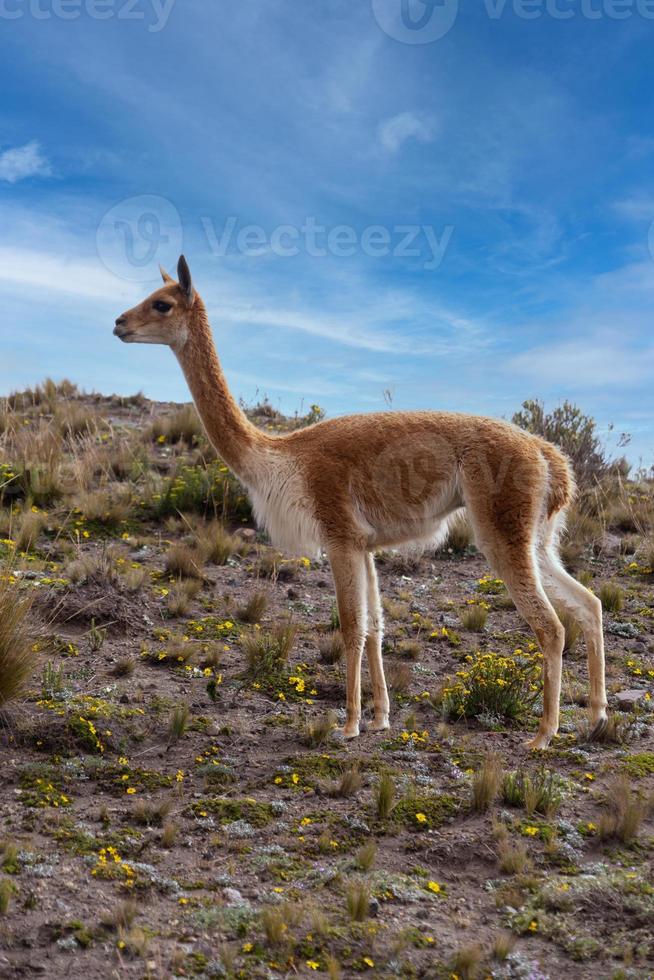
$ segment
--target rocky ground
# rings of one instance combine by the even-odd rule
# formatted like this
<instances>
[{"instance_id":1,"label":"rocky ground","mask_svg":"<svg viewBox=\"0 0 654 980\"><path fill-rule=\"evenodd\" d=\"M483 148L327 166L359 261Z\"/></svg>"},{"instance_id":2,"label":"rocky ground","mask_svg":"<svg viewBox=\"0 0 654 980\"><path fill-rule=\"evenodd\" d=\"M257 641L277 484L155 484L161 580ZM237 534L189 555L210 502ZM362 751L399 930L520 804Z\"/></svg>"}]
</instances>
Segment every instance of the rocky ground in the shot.
<instances>
[{"instance_id":1,"label":"rocky ground","mask_svg":"<svg viewBox=\"0 0 654 980\"><path fill-rule=\"evenodd\" d=\"M308 975L451 978L654 977L653 796L654 580L647 556L653 507L651 483L621 481L573 519L565 560L603 600L612 722L604 743L588 742L584 641L567 622L561 734L546 753L528 753L523 740L538 726L540 655L503 589L460 528L445 551L410 560L389 553L378 558L386 612L385 665L392 692L392 730L344 744L331 734L344 702L342 652L329 569L323 562L279 556L257 535L242 491L208 449L192 411L144 401L78 396L73 388L48 385L7 404L0 416L0 571L6 596L34 601L23 629L35 630L23 655L33 660L26 692L4 704L0 734L0 975L4 977L280 977ZM254 413L258 424L282 430L317 418L284 420L265 404Z\"/></svg>"}]
</instances>

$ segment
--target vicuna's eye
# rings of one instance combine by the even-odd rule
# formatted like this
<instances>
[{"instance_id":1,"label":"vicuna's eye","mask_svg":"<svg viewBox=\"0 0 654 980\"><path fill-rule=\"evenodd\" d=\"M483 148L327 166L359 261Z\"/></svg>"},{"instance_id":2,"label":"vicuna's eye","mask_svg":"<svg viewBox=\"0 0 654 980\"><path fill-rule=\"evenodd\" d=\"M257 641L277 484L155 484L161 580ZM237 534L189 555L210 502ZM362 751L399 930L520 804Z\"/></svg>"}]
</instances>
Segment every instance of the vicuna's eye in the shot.
<instances>
[{"instance_id":1,"label":"vicuna's eye","mask_svg":"<svg viewBox=\"0 0 654 980\"><path fill-rule=\"evenodd\" d=\"M164 301L155 301L153 304L153 308L158 312L163 313L167 313L172 309L172 305Z\"/></svg>"}]
</instances>

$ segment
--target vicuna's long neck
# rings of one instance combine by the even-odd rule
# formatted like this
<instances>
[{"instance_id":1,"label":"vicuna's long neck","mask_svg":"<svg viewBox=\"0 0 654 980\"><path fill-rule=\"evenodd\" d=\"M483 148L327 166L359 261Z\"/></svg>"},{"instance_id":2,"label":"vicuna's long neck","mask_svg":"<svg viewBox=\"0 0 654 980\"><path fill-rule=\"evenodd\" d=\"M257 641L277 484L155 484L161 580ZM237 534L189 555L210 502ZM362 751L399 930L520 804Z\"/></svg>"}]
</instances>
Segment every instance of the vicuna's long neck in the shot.
<instances>
[{"instance_id":1,"label":"vicuna's long neck","mask_svg":"<svg viewBox=\"0 0 654 980\"><path fill-rule=\"evenodd\" d=\"M266 437L251 424L229 391L215 348L205 307L200 297L196 296L191 314L188 339L184 347L176 353L190 389L197 409L212 443L229 468L246 483L251 483L258 469L256 462L267 441Z\"/></svg>"}]
</instances>

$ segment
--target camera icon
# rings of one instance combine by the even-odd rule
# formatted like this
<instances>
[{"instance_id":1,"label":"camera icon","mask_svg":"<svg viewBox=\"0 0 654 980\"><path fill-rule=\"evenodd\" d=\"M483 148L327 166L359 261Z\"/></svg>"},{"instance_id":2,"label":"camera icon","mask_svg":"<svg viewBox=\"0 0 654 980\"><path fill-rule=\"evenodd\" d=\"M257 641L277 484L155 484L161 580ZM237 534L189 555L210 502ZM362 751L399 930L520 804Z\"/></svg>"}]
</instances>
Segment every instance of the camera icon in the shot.
<instances>
[{"instance_id":1,"label":"camera icon","mask_svg":"<svg viewBox=\"0 0 654 980\"><path fill-rule=\"evenodd\" d=\"M446 35L454 25L458 14L459 0L372 0L373 13L381 29L391 38L404 44L428 44L438 40Z\"/></svg>"},{"instance_id":2,"label":"camera icon","mask_svg":"<svg viewBox=\"0 0 654 980\"><path fill-rule=\"evenodd\" d=\"M96 234L96 247L99 258L107 269L120 278L134 282L146 282L158 276L158 266L164 255L179 254L183 251L183 231L181 218L175 206L168 199L155 195L141 195L120 201L107 211L99 223Z\"/></svg>"}]
</instances>

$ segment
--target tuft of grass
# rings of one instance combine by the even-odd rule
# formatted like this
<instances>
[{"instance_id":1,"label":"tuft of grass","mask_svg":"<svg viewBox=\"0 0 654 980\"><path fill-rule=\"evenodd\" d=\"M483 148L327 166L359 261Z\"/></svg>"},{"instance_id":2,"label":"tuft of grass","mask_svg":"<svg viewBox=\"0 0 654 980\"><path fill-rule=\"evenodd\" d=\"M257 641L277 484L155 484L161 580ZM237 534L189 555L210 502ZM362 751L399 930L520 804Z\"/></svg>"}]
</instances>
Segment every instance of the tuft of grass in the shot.
<instances>
[{"instance_id":1,"label":"tuft of grass","mask_svg":"<svg viewBox=\"0 0 654 980\"><path fill-rule=\"evenodd\" d=\"M356 852L355 859L355 864L358 869L365 872L369 872L373 867L375 863L377 854L377 847L375 841L370 841L365 844Z\"/></svg>"},{"instance_id":2,"label":"tuft of grass","mask_svg":"<svg viewBox=\"0 0 654 980\"><path fill-rule=\"evenodd\" d=\"M192 601L197 595L202 587L202 583L194 578L180 580L170 591L167 600L167 607L169 615L174 618L185 616L189 613Z\"/></svg>"},{"instance_id":3,"label":"tuft of grass","mask_svg":"<svg viewBox=\"0 0 654 980\"><path fill-rule=\"evenodd\" d=\"M147 438L156 443L175 445L181 443L192 449L201 439L203 432L203 427L194 405L188 404L176 409L172 414L155 419L147 432Z\"/></svg>"},{"instance_id":4,"label":"tuft of grass","mask_svg":"<svg viewBox=\"0 0 654 980\"><path fill-rule=\"evenodd\" d=\"M311 720L305 725L302 735L303 744L311 748L316 748L324 744L330 736L336 725L336 718L333 711L329 711L319 718Z\"/></svg>"},{"instance_id":5,"label":"tuft of grass","mask_svg":"<svg viewBox=\"0 0 654 980\"><path fill-rule=\"evenodd\" d=\"M500 758L494 754L488 754L484 759L480 767L473 776L471 795L471 804L473 811L480 813L486 812L498 797L501 788L503 776Z\"/></svg>"},{"instance_id":6,"label":"tuft of grass","mask_svg":"<svg viewBox=\"0 0 654 980\"><path fill-rule=\"evenodd\" d=\"M625 598L624 591L619 584L611 582L603 582L600 587L598 594L604 610L610 612L620 612L624 607L624 602Z\"/></svg>"},{"instance_id":7,"label":"tuft of grass","mask_svg":"<svg viewBox=\"0 0 654 980\"><path fill-rule=\"evenodd\" d=\"M222 523L214 521L202 529L198 539L198 543L207 562L218 565L225 565L232 555L242 550L243 542L234 536L229 534Z\"/></svg>"},{"instance_id":8,"label":"tuft of grass","mask_svg":"<svg viewBox=\"0 0 654 980\"><path fill-rule=\"evenodd\" d=\"M464 554L474 542L474 537L470 526L465 516L459 515L453 521L449 529L444 549L449 550L458 555Z\"/></svg>"},{"instance_id":9,"label":"tuft of grass","mask_svg":"<svg viewBox=\"0 0 654 980\"><path fill-rule=\"evenodd\" d=\"M174 708L170 718L168 730L168 744L176 742L184 736L187 730L190 714L189 706L185 704L181 704Z\"/></svg>"},{"instance_id":10,"label":"tuft of grass","mask_svg":"<svg viewBox=\"0 0 654 980\"><path fill-rule=\"evenodd\" d=\"M420 658L422 653L422 645L418 640L410 639L402 639L397 643L396 650L397 653L406 660L417 662Z\"/></svg>"},{"instance_id":11,"label":"tuft of grass","mask_svg":"<svg viewBox=\"0 0 654 980\"><path fill-rule=\"evenodd\" d=\"M24 512L20 520L18 528L14 536L17 552L28 552L36 547L39 536L46 526L47 522L46 516L42 512L29 510Z\"/></svg>"},{"instance_id":12,"label":"tuft of grass","mask_svg":"<svg viewBox=\"0 0 654 980\"><path fill-rule=\"evenodd\" d=\"M113 910L102 917L101 922L103 926L109 929L120 930L129 930L132 926L138 913L138 907L137 902L133 899L128 899L115 906Z\"/></svg>"},{"instance_id":13,"label":"tuft of grass","mask_svg":"<svg viewBox=\"0 0 654 980\"><path fill-rule=\"evenodd\" d=\"M108 530L117 530L130 515L132 504L131 494L128 488L119 486L118 489L105 488L80 495L77 501L77 507L85 519Z\"/></svg>"},{"instance_id":14,"label":"tuft of grass","mask_svg":"<svg viewBox=\"0 0 654 980\"><path fill-rule=\"evenodd\" d=\"M564 610L557 610L557 614L560 621L564 628L564 653L573 653L582 634L581 627L575 618L568 612Z\"/></svg>"},{"instance_id":15,"label":"tuft of grass","mask_svg":"<svg viewBox=\"0 0 654 980\"><path fill-rule=\"evenodd\" d=\"M39 658L35 642L35 634L29 619L31 603L12 583L0 582L0 710L23 693L29 680L35 672Z\"/></svg>"},{"instance_id":16,"label":"tuft of grass","mask_svg":"<svg viewBox=\"0 0 654 980\"><path fill-rule=\"evenodd\" d=\"M505 774L502 784L502 796L503 802L510 806L524 808L529 816L538 813L548 818L554 815L562 802L560 783L555 774L547 770L539 770L532 776L521 770Z\"/></svg>"},{"instance_id":17,"label":"tuft of grass","mask_svg":"<svg viewBox=\"0 0 654 980\"><path fill-rule=\"evenodd\" d=\"M603 813L599 819L597 831L599 839L605 841L617 840L624 844L630 844L637 838L649 808L648 803L634 790L628 777L624 775L615 779L608 792L605 801L607 812Z\"/></svg>"},{"instance_id":18,"label":"tuft of grass","mask_svg":"<svg viewBox=\"0 0 654 980\"><path fill-rule=\"evenodd\" d=\"M492 957L502 962L506 960L514 948L516 942L516 938L512 933L504 932L495 937L492 947Z\"/></svg>"},{"instance_id":19,"label":"tuft of grass","mask_svg":"<svg viewBox=\"0 0 654 980\"><path fill-rule=\"evenodd\" d=\"M345 654L345 647L342 635L340 630L334 630L320 638L318 645L321 662L328 665L333 665L342 661Z\"/></svg>"},{"instance_id":20,"label":"tuft of grass","mask_svg":"<svg viewBox=\"0 0 654 980\"><path fill-rule=\"evenodd\" d=\"M377 818L384 821L389 818L394 808L396 793L395 783L392 775L388 772L383 772L380 776L374 795L374 807Z\"/></svg>"},{"instance_id":21,"label":"tuft of grass","mask_svg":"<svg viewBox=\"0 0 654 980\"><path fill-rule=\"evenodd\" d=\"M88 638L90 649L94 652L98 652L103 646L106 640L107 634L107 628L98 627L94 618L93 617L90 629L85 636Z\"/></svg>"},{"instance_id":22,"label":"tuft of grass","mask_svg":"<svg viewBox=\"0 0 654 980\"><path fill-rule=\"evenodd\" d=\"M177 578L190 579L203 579L203 559L198 551L181 542L172 546L166 556L165 568L167 573Z\"/></svg>"},{"instance_id":23,"label":"tuft of grass","mask_svg":"<svg viewBox=\"0 0 654 980\"><path fill-rule=\"evenodd\" d=\"M251 680L270 685L274 685L278 677L286 667L296 638L297 628L291 621L275 626L271 631L255 630L244 635L242 639L242 648L246 658L246 674Z\"/></svg>"},{"instance_id":24,"label":"tuft of grass","mask_svg":"<svg viewBox=\"0 0 654 980\"><path fill-rule=\"evenodd\" d=\"M475 944L458 949L453 956L450 967L451 971L450 975L454 975L460 978L460 980L476 980L480 973L483 957L483 953L481 947Z\"/></svg>"},{"instance_id":25,"label":"tuft of grass","mask_svg":"<svg viewBox=\"0 0 654 980\"><path fill-rule=\"evenodd\" d=\"M504 874L511 875L522 874L529 866L530 862L526 843L522 841L513 842L507 839L498 841L497 857L500 871Z\"/></svg>"},{"instance_id":26,"label":"tuft of grass","mask_svg":"<svg viewBox=\"0 0 654 980\"><path fill-rule=\"evenodd\" d=\"M387 678L389 689L395 694L403 695L409 692L412 680L412 668L410 663L396 663L391 665L387 673Z\"/></svg>"},{"instance_id":27,"label":"tuft of grass","mask_svg":"<svg viewBox=\"0 0 654 980\"><path fill-rule=\"evenodd\" d=\"M172 821L166 821L163 825L161 837L161 843L164 848L169 848L173 846L179 834L180 826L176 823Z\"/></svg>"},{"instance_id":28,"label":"tuft of grass","mask_svg":"<svg viewBox=\"0 0 654 980\"><path fill-rule=\"evenodd\" d=\"M13 882L8 878L4 878L0 880L0 915L4 916L8 913L11 900L17 889Z\"/></svg>"},{"instance_id":29,"label":"tuft of grass","mask_svg":"<svg viewBox=\"0 0 654 980\"><path fill-rule=\"evenodd\" d=\"M367 883L357 881L349 884L346 893L346 905L348 914L351 921L356 922L363 922L368 918L370 907L370 889Z\"/></svg>"},{"instance_id":30,"label":"tuft of grass","mask_svg":"<svg viewBox=\"0 0 654 980\"><path fill-rule=\"evenodd\" d=\"M236 619L243 623L255 625L260 623L266 611L268 604L268 598L266 593L262 592L255 592L245 603L236 609Z\"/></svg>"},{"instance_id":31,"label":"tuft of grass","mask_svg":"<svg viewBox=\"0 0 654 980\"><path fill-rule=\"evenodd\" d=\"M148 570L144 567L135 568L131 567L125 573L123 577L123 582L127 591L131 593L139 593L149 579Z\"/></svg>"},{"instance_id":32,"label":"tuft of grass","mask_svg":"<svg viewBox=\"0 0 654 980\"><path fill-rule=\"evenodd\" d=\"M333 790L333 795L342 798L348 798L354 796L360 789L362 785L362 777L357 763L344 771L338 783Z\"/></svg>"},{"instance_id":33,"label":"tuft of grass","mask_svg":"<svg viewBox=\"0 0 654 980\"><path fill-rule=\"evenodd\" d=\"M383 597L382 604L387 617L392 620L400 620L405 619L409 616L410 608L407 602L398 601L387 597Z\"/></svg>"},{"instance_id":34,"label":"tuft of grass","mask_svg":"<svg viewBox=\"0 0 654 980\"><path fill-rule=\"evenodd\" d=\"M154 801L150 801L142 797L137 800L132 813L135 823L145 826L160 826L164 824L169 814L172 804L170 800Z\"/></svg>"},{"instance_id":35,"label":"tuft of grass","mask_svg":"<svg viewBox=\"0 0 654 980\"><path fill-rule=\"evenodd\" d=\"M115 677L131 677L136 667L136 662L134 658L128 656L119 659L116 663L112 672Z\"/></svg>"},{"instance_id":36,"label":"tuft of grass","mask_svg":"<svg viewBox=\"0 0 654 980\"><path fill-rule=\"evenodd\" d=\"M464 628L474 632L482 632L486 626L488 615L487 609L482 605L475 603L471 603L459 614L461 623Z\"/></svg>"},{"instance_id":37,"label":"tuft of grass","mask_svg":"<svg viewBox=\"0 0 654 980\"><path fill-rule=\"evenodd\" d=\"M56 667L53 661L49 661L42 667L41 684L42 697L46 699L59 697L64 692L64 666Z\"/></svg>"},{"instance_id":38,"label":"tuft of grass","mask_svg":"<svg viewBox=\"0 0 654 980\"><path fill-rule=\"evenodd\" d=\"M291 929L297 925L301 918L301 911L298 906L289 903L285 903L279 906L264 908L261 914L261 921L267 944L275 949L292 943Z\"/></svg>"}]
</instances>

